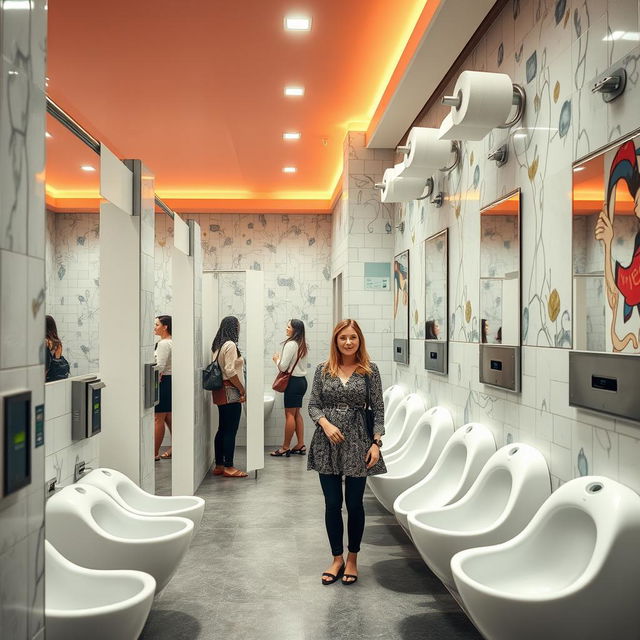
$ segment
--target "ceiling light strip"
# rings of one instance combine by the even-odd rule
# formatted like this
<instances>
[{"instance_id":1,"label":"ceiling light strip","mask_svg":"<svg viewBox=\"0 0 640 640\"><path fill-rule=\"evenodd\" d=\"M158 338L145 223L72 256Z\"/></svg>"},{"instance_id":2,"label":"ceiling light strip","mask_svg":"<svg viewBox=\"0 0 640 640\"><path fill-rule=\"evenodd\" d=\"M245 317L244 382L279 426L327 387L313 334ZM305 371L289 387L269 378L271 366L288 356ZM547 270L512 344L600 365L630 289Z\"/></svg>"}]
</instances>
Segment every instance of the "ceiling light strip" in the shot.
<instances>
[{"instance_id":1,"label":"ceiling light strip","mask_svg":"<svg viewBox=\"0 0 640 640\"><path fill-rule=\"evenodd\" d=\"M48 96L46 98L46 108L47 112L83 142L97 154L100 155L101 143L95 138L67 113ZM165 213L173 219L175 214L156 194L155 199L155 204Z\"/></svg>"}]
</instances>

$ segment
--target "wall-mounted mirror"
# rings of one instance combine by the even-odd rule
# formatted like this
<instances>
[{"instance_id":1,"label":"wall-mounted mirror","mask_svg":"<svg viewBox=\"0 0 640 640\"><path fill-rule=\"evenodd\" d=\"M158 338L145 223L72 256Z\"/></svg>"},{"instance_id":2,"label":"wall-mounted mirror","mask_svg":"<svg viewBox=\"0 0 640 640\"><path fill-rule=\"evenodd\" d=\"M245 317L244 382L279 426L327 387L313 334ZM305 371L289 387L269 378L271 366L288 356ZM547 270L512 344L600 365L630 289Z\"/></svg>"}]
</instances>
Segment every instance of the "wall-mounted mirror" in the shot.
<instances>
[{"instance_id":1,"label":"wall-mounted mirror","mask_svg":"<svg viewBox=\"0 0 640 640\"><path fill-rule=\"evenodd\" d=\"M520 347L521 341L520 320L521 310L520 261L520 216L521 210L520 191L516 190L481 210L480 277L480 382L516 391L520 388Z\"/></svg>"},{"instance_id":2,"label":"wall-mounted mirror","mask_svg":"<svg viewBox=\"0 0 640 640\"><path fill-rule=\"evenodd\" d=\"M576 163L573 168L573 289L574 349L584 351L640 353L640 173L638 167L640 152L640 134L635 137L618 142L594 156Z\"/></svg>"},{"instance_id":3,"label":"wall-mounted mirror","mask_svg":"<svg viewBox=\"0 0 640 640\"><path fill-rule=\"evenodd\" d=\"M448 314L448 230L446 229L425 240L425 369L434 372L444 374L448 374L448 326L447 322Z\"/></svg>"},{"instance_id":4,"label":"wall-mounted mirror","mask_svg":"<svg viewBox=\"0 0 640 640\"><path fill-rule=\"evenodd\" d=\"M69 376L82 375L99 372L99 207L100 157L53 117L47 113L46 132L46 215L47 219L45 243L46 271L46 291L45 304L46 314L54 319L64 359L69 363ZM53 373L48 380L60 379Z\"/></svg>"}]
</instances>

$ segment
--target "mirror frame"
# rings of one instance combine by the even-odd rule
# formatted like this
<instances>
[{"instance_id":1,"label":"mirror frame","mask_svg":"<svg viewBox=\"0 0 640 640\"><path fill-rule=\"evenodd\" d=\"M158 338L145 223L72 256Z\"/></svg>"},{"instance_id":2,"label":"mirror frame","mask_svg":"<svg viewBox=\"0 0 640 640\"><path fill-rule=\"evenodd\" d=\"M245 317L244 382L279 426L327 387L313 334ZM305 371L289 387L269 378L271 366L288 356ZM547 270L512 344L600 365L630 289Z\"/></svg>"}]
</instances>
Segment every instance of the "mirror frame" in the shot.
<instances>
[{"instance_id":1,"label":"mirror frame","mask_svg":"<svg viewBox=\"0 0 640 640\"><path fill-rule=\"evenodd\" d=\"M448 227L445 228L430 236L424 240L424 250L425 262L424 266L425 274L425 283L427 276L426 272L427 260L427 243L442 237L445 245L445 278L444 307L444 315L446 326L446 332L444 332L444 339L427 339L426 324L428 320L427 307L426 284L425 285L425 293L424 310L425 314L424 365L425 370L442 375L448 375L448 349L450 324L449 315L449 240ZM443 336L442 330L440 335Z\"/></svg>"},{"instance_id":2,"label":"mirror frame","mask_svg":"<svg viewBox=\"0 0 640 640\"><path fill-rule=\"evenodd\" d=\"M478 293L480 330L479 341L479 379L481 383L515 392L520 392L521 382L522 312L522 193L519 187L481 208L479 212L482 219L482 213L517 195L518 199L517 241L518 257L517 261L518 269L518 298L517 302L518 318L518 339L516 345L493 344L482 343L482 332L481 328L482 318L481 298L482 276L482 235L480 233ZM480 219L480 230L483 228Z\"/></svg>"}]
</instances>

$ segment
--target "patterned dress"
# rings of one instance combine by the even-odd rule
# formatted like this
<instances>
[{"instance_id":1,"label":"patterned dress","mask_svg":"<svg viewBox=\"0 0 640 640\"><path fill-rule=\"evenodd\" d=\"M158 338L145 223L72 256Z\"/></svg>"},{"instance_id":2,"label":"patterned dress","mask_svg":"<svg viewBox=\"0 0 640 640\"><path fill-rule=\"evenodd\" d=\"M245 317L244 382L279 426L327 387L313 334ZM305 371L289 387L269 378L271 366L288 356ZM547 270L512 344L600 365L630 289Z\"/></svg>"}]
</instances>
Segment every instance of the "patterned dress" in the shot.
<instances>
[{"instance_id":1,"label":"patterned dress","mask_svg":"<svg viewBox=\"0 0 640 640\"><path fill-rule=\"evenodd\" d=\"M370 469L366 469L366 455L372 443L366 428L364 410L367 395L365 376L354 372L345 385L338 377L323 373L324 364L320 364L316 369L312 386L308 408L310 417L317 424L310 446L308 457L308 469L324 474L330 474L361 477L386 473L386 467L381 455L377 463ZM371 403L374 412L375 422L374 433L384 435L384 406L381 381L379 371L375 364L371 363L370 385ZM317 421L323 417L341 430L346 440L339 444L332 444Z\"/></svg>"}]
</instances>

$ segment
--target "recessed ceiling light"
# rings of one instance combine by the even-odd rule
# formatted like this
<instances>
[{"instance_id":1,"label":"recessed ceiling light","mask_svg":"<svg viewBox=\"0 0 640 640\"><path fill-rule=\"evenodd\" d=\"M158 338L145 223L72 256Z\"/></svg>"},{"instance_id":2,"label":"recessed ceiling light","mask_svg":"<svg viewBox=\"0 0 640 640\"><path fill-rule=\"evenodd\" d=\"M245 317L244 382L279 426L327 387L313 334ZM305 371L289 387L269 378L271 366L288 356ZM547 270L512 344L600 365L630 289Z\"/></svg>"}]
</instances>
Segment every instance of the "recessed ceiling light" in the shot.
<instances>
[{"instance_id":1,"label":"recessed ceiling light","mask_svg":"<svg viewBox=\"0 0 640 640\"><path fill-rule=\"evenodd\" d=\"M578 166L573 169L573 172L577 172L582 171L586 168L583 166Z\"/></svg>"},{"instance_id":2,"label":"recessed ceiling light","mask_svg":"<svg viewBox=\"0 0 640 640\"><path fill-rule=\"evenodd\" d=\"M301 136L300 132L286 132L284 133L283 134L283 139L286 140L299 140Z\"/></svg>"},{"instance_id":3,"label":"recessed ceiling light","mask_svg":"<svg viewBox=\"0 0 640 640\"><path fill-rule=\"evenodd\" d=\"M311 18L295 16L286 16L285 19L285 29L295 31L309 31L311 28Z\"/></svg>"},{"instance_id":4,"label":"recessed ceiling light","mask_svg":"<svg viewBox=\"0 0 640 640\"><path fill-rule=\"evenodd\" d=\"M92 172L96 170L93 166L89 165L82 165L81 168L84 171L88 172Z\"/></svg>"},{"instance_id":5,"label":"recessed ceiling light","mask_svg":"<svg viewBox=\"0 0 640 640\"><path fill-rule=\"evenodd\" d=\"M297 170L296 167L284 167L283 170L284 173L296 173Z\"/></svg>"},{"instance_id":6,"label":"recessed ceiling light","mask_svg":"<svg viewBox=\"0 0 640 640\"><path fill-rule=\"evenodd\" d=\"M46 139L47 138L52 138L53 136L49 132L45 132Z\"/></svg>"},{"instance_id":7,"label":"recessed ceiling light","mask_svg":"<svg viewBox=\"0 0 640 640\"><path fill-rule=\"evenodd\" d=\"M289 86L285 87L284 92L286 96L303 96L304 94L304 87L296 86Z\"/></svg>"}]
</instances>

